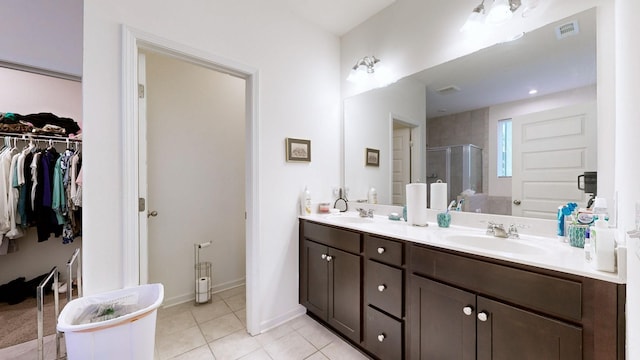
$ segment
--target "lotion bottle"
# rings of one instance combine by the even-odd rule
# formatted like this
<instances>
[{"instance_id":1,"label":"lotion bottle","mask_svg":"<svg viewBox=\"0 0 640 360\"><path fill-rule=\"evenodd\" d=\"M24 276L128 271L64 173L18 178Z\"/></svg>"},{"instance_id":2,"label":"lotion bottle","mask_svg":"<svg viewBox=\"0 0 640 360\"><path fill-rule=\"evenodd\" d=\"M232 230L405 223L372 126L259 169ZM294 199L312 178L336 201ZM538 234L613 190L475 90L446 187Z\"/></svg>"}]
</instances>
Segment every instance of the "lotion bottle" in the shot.
<instances>
[{"instance_id":1,"label":"lotion bottle","mask_svg":"<svg viewBox=\"0 0 640 360\"><path fill-rule=\"evenodd\" d=\"M311 215L311 196L310 192L307 187L306 185L302 194L300 204L301 202L301 215L305 216L307 215Z\"/></svg>"},{"instance_id":2,"label":"lotion bottle","mask_svg":"<svg viewBox=\"0 0 640 360\"><path fill-rule=\"evenodd\" d=\"M616 245L614 229L608 229L608 222L602 218L595 221L595 226L591 227L590 232L590 236L593 259L592 263L595 269L601 271L614 272L616 271L615 264L615 243Z\"/></svg>"}]
</instances>

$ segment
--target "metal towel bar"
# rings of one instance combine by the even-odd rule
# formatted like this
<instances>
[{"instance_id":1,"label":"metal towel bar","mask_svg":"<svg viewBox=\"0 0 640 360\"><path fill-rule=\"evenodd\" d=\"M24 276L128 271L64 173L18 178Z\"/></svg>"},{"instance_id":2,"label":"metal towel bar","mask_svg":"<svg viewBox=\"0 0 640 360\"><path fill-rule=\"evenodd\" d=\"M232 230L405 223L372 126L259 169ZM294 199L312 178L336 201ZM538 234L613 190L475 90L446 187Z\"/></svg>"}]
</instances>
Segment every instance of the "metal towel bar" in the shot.
<instances>
[{"instance_id":1,"label":"metal towel bar","mask_svg":"<svg viewBox=\"0 0 640 360\"><path fill-rule=\"evenodd\" d=\"M59 301L59 283L57 267L54 267L49 274L39 285L37 289L37 316L38 338L37 342L38 346L38 360L44 360L44 292L47 286L53 277L54 305L55 319L56 326L60 312ZM71 302L73 295L73 266L76 265L76 277L78 293L78 297L82 297L80 254L80 248L77 248L73 253L67 264L67 303ZM60 346L61 333L56 330L56 359L61 359Z\"/></svg>"}]
</instances>

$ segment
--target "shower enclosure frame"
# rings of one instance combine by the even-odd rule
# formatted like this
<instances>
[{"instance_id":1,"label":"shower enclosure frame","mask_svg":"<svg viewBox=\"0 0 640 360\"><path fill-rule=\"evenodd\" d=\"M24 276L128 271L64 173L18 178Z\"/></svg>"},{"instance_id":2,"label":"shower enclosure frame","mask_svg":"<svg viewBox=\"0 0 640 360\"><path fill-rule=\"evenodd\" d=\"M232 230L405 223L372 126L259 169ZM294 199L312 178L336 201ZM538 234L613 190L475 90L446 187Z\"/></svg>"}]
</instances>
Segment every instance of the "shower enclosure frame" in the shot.
<instances>
[{"instance_id":1,"label":"shower enclosure frame","mask_svg":"<svg viewBox=\"0 0 640 360\"><path fill-rule=\"evenodd\" d=\"M477 192L482 192L483 183L482 168L483 148L473 144L459 144L434 147L426 147L426 153L427 185L427 199L430 200L430 184L440 180L448 184L447 189L447 197L449 203L452 200L457 200L457 196L464 190L472 188ZM451 179L452 165L452 148L462 147L462 161L461 168L462 172L461 179L462 184L461 189L456 189L456 193L452 198L452 183ZM445 151L445 176L443 177L439 174L435 173L429 166L430 153L441 152ZM481 163L477 166L479 179L479 184L472 185L472 173L471 148L479 150L480 154L478 158Z\"/></svg>"}]
</instances>

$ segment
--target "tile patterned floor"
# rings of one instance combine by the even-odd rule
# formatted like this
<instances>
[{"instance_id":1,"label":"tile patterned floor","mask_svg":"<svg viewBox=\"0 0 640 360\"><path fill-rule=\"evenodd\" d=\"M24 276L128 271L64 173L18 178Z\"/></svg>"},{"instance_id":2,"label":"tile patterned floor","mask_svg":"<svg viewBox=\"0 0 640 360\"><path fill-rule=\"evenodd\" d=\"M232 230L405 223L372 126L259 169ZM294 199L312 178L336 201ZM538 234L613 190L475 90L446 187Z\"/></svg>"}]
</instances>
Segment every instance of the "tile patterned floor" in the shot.
<instances>
[{"instance_id":1,"label":"tile patterned floor","mask_svg":"<svg viewBox=\"0 0 640 360\"><path fill-rule=\"evenodd\" d=\"M216 294L210 303L196 306L191 302L168 308L159 310L157 323L155 360L175 359L232 360L238 359L245 360L332 360L369 359L308 316L304 315L252 338L246 331L245 304L245 287L239 287Z\"/></svg>"},{"instance_id":2,"label":"tile patterned floor","mask_svg":"<svg viewBox=\"0 0 640 360\"><path fill-rule=\"evenodd\" d=\"M237 360L357 360L369 359L305 314L255 337L250 336L246 331L245 302L245 289L243 285L214 295L211 303L196 306L191 302L167 308L162 308L158 311L156 331L155 360L177 359L182 360ZM0 359L30 360L37 359L37 343L33 341L0 350ZM55 345L54 336L45 338L45 359L55 359ZM64 340L62 346L64 354Z\"/></svg>"}]
</instances>

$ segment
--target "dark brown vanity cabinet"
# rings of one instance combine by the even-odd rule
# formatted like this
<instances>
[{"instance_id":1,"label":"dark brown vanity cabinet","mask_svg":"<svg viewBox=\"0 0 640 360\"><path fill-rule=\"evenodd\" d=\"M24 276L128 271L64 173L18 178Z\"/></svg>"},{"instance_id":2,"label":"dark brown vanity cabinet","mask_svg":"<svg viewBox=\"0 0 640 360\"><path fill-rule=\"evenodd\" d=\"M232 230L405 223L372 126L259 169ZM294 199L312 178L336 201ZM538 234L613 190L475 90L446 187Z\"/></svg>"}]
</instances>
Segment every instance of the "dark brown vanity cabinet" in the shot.
<instances>
[{"instance_id":1,"label":"dark brown vanity cabinet","mask_svg":"<svg viewBox=\"0 0 640 360\"><path fill-rule=\"evenodd\" d=\"M623 318L624 286L577 276L560 274L526 267L518 268L412 244L409 250L408 307L408 358L412 360L421 359L477 359L481 360L538 359L572 360L577 359L624 359L624 322Z\"/></svg>"},{"instance_id":2,"label":"dark brown vanity cabinet","mask_svg":"<svg viewBox=\"0 0 640 360\"><path fill-rule=\"evenodd\" d=\"M364 303L365 308L364 335L364 345L365 349L381 359L404 359L404 329L405 305L404 296L405 292L404 279L404 243L371 235L364 234L365 260Z\"/></svg>"},{"instance_id":3,"label":"dark brown vanity cabinet","mask_svg":"<svg viewBox=\"0 0 640 360\"><path fill-rule=\"evenodd\" d=\"M300 225L300 301L309 312L326 323L372 357L380 360L457 359L503 360L522 359L549 359L622 360L625 356L625 285L413 243L301 220Z\"/></svg>"},{"instance_id":4,"label":"dark brown vanity cabinet","mask_svg":"<svg viewBox=\"0 0 640 360\"><path fill-rule=\"evenodd\" d=\"M308 222L301 224L300 265L300 302L307 310L326 322L336 330L357 343L361 342L361 314L362 310L361 301L362 268L361 247L361 234Z\"/></svg>"},{"instance_id":5,"label":"dark brown vanity cabinet","mask_svg":"<svg viewBox=\"0 0 640 360\"><path fill-rule=\"evenodd\" d=\"M582 359L582 330L578 327L529 312L495 301L425 278L412 275L411 282L411 300L412 304L411 323L411 359Z\"/></svg>"}]
</instances>

